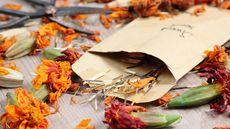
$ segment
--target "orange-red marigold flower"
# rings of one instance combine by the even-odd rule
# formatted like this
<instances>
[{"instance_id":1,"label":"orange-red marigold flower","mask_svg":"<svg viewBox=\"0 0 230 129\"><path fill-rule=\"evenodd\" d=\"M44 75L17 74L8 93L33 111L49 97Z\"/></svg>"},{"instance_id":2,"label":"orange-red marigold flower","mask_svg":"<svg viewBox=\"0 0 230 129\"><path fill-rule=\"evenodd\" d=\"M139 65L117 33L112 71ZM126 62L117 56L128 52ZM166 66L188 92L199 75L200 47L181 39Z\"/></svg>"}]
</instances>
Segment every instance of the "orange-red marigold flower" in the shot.
<instances>
[{"instance_id":1,"label":"orange-red marigold flower","mask_svg":"<svg viewBox=\"0 0 230 129\"><path fill-rule=\"evenodd\" d=\"M32 80L33 87L36 89L41 88L39 87L43 84L45 84L50 87L51 91L51 92L49 95L49 101L53 104L55 105L57 100L61 95L62 93L66 92L69 87L71 84L71 74L72 72L70 63L66 61L62 62L50 60L42 60L41 64L37 66L36 72L37 76Z\"/></svg>"}]
</instances>

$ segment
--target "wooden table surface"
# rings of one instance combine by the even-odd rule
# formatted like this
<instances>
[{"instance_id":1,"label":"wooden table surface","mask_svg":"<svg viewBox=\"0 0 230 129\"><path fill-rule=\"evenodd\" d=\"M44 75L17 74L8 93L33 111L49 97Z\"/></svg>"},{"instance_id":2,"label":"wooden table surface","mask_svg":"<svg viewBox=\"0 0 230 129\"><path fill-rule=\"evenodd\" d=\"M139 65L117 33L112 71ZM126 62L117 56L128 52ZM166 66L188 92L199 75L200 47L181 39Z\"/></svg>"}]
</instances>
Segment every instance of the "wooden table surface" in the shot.
<instances>
[{"instance_id":1,"label":"wooden table surface","mask_svg":"<svg viewBox=\"0 0 230 129\"><path fill-rule=\"evenodd\" d=\"M85 104L70 104L70 100L73 96L69 94L65 94L58 100L58 106L60 107L60 111L53 115L47 116L49 123L49 129L71 129L77 125L82 119L87 118L92 118L91 126L93 125L98 129L103 129L107 127L102 123L104 115L103 103L99 111L95 111L91 105L87 103ZM145 104L150 110L159 112L163 113L180 114L182 117L182 121L171 128L180 129L211 129L218 126L230 126L230 118L228 117L228 113L222 114L218 114L213 112L209 109L209 105L206 105L199 107L187 109L181 109L171 110L165 109L161 107L154 107L151 103ZM34 72L41 59L41 56L28 56L15 60L16 64L21 70L25 77L25 82L24 80L23 88L29 89L31 86L31 81L35 76ZM93 29L100 30L103 39L107 37L117 30L115 26L108 30L103 27L99 21L97 15L93 15L88 18L87 22L89 28ZM178 82L178 86L197 85L201 84L203 82L201 78L193 74L189 74L184 77ZM11 89L0 88L0 114L4 114L4 108L6 104L6 93L15 91ZM80 44L96 44L86 39L79 39L74 43L77 43L77 47ZM30 10L23 1L18 0L14 0L13 2L22 3L26 6L22 9ZM88 98L88 96L76 96L78 102L84 99ZM10 2L13 0L0 0L1 4Z\"/></svg>"}]
</instances>

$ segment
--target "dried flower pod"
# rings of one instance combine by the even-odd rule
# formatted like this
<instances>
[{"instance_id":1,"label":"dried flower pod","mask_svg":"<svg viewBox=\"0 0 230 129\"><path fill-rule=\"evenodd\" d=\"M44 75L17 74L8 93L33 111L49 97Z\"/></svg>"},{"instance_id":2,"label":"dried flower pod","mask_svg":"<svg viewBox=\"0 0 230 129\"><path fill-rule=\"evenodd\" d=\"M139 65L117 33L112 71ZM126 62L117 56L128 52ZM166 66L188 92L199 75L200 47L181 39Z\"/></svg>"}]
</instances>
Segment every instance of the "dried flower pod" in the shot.
<instances>
[{"instance_id":1,"label":"dried flower pod","mask_svg":"<svg viewBox=\"0 0 230 129\"><path fill-rule=\"evenodd\" d=\"M7 93L8 103L5 108L7 110L6 111L0 118L0 122L2 126L3 129L17 129L15 128L23 129L27 129L34 128L39 129L37 128L47 129L48 127L48 122L44 117L50 114L51 114L50 109L47 104L35 98L32 93L30 94L27 93L27 91L20 88L18 88L15 92L15 94L11 93Z\"/></svg>"},{"instance_id":2,"label":"dried flower pod","mask_svg":"<svg viewBox=\"0 0 230 129\"><path fill-rule=\"evenodd\" d=\"M23 82L23 77L22 73L19 72L8 68L2 67L0 67L2 69L6 69L4 70L8 71L8 73L4 75L5 74L0 74L0 86L8 88L13 88L22 86Z\"/></svg>"},{"instance_id":3,"label":"dried flower pod","mask_svg":"<svg viewBox=\"0 0 230 129\"><path fill-rule=\"evenodd\" d=\"M111 106L106 109L105 114L105 118L104 123L108 124L109 125L111 129L145 129L146 127L155 128L161 128L166 127L172 125L172 124L180 121L181 120L181 116L175 115L165 115L157 113L152 112L148 112L146 111L148 110L143 107L139 106L135 106L125 105L121 103L118 101L112 101L111 104Z\"/></svg>"},{"instance_id":4,"label":"dried flower pod","mask_svg":"<svg viewBox=\"0 0 230 129\"><path fill-rule=\"evenodd\" d=\"M185 92L181 95L170 100L168 104L167 105L168 108L180 108L187 107L198 106L203 104L207 104L207 103L221 95L222 91L223 90L221 85L219 84L211 84L213 85L201 86L197 86L199 87L192 88Z\"/></svg>"},{"instance_id":5,"label":"dried flower pod","mask_svg":"<svg viewBox=\"0 0 230 129\"><path fill-rule=\"evenodd\" d=\"M32 48L35 42L35 37L30 35L29 36L25 36L19 37L22 35L18 35L20 36L17 36L17 40L16 43L15 43L7 49L6 53L5 54L6 57L13 59L21 57L28 54L32 51Z\"/></svg>"}]
</instances>

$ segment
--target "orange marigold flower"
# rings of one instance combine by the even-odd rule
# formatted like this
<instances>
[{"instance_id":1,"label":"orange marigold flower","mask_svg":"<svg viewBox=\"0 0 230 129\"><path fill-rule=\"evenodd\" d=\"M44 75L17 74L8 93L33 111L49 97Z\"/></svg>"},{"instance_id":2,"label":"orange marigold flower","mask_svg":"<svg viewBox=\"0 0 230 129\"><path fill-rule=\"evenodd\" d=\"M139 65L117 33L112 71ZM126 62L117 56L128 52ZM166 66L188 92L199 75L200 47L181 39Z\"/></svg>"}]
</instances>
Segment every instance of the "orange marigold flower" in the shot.
<instances>
[{"instance_id":1,"label":"orange marigold flower","mask_svg":"<svg viewBox=\"0 0 230 129\"><path fill-rule=\"evenodd\" d=\"M214 50L212 51L208 51L210 50L205 51L206 57L206 58L201 64L196 67L195 66L195 70L206 68L212 68L221 67L225 67L225 64L228 57L228 55L225 51L225 48L220 46L214 46Z\"/></svg>"},{"instance_id":2,"label":"orange marigold flower","mask_svg":"<svg viewBox=\"0 0 230 129\"><path fill-rule=\"evenodd\" d=\"M0 44L0 53L2 53L6 52L9 47L13 45L16 41L16 36L12 36L14 37L11 37L7 39L6 38L2 44Z\"/></svg>"},{"instance_id":3,"label":"orange marigold flower","mask_svg":"<svg viewBox=\"0 0 230 129\"><path fill-rule=\"evenodd\" d=\"M225 1L221 4L220 8L227 9L229 9L230 7L230 1Z\"/></svg>"},{"instance_id":4,"label":"orange marigold flower","mask_svg":"<svg viewBox=\"0 0 230 129\"><path fill-rule=\"evenodd\" d=\"M21 10L23 6L19 4L12 3L8 3L4 5L1 7L5 8L18 11L19 10Z\"/></svg>"},{"instance_id":5,"label":"orange marigold flower","mask_svg":"<svg viewBox=\"0 0 230 129\"><path fill-rule=\"evenodd\" d=\"M37 47L42 49L48 47L51 43L49 39L48 38L44 36L38 35L37 38L36 43Z\"/></svg>"},{"instance_id":6,"label":"orange marigold flower","mask_svg":"<svg viewBox=\"0 0 230 129\"><path fill-rule=\"evenodd\" d=\"M51 93L49 95L49 101L53 104L55 105L57 100L61 95L63 93L67 91L71 84L71 74L72 72L70 63L66 61L62 62L50 60L42 60L42 63L37 67L36 72L37 76L32 80L33 87L36 89L41 88L39 87L43 84L45 84L51 89Z\"/></svg>"},{"instance_id":7,"label":"orange marigold flower","mask_svg":"<svg viewBox=\"0 0 230 129\"><path fill-rule=\"evenodd\" d=\"M28 94L26 91L21 88L18 88L15 92L16 97L17 101L17 105L7 104L6 108L6 112L0 118L3 129L46 129L48 126L48 122L44 117L47 115L51 114L50 109L47 104L43 102L38 100L39 99L34 98L32 94Z\"/></svg>"},{"instance_id":8,"label":"orange marigold flower","mask_svg":"<svg viewBox=\"0 0 230 129\"><path fill-rule=\"evenodd\" d=\"M59 27L60 26L56 23L51 22L51 23L46 24L40 27L38 31L38 34L42 36L52 36L56 35L57 31L57 30Z\"/></svg>"},{"instance_id":9,"label":"orange marigold flower","mask_svg":"<svg viewBox=\"0 0 230 129\"><path fill-rule=\"evenodd\" d=\"M159 16L160 13L159 8L159 7L162 1L160 0L131 0L131 4L134 8L135 12L141 16L145 17L154 16Z\"/></svg>"},{"instance_id":10,"label":"orange marigold flower","mask_svg":"<svg viewBox=\"0 0 230 129\"><path fill-rule=\"evenodd\" d=\"M86 119L82 120L75 128L72 129L95 129L95 127L94 126L90 126L89 124L91 121L91 119Z\"/></svg>"},{"instance_id":11,"label":"orange marigold flower","mask_svg":"<svg viewBox=\"0 0 230 129\"><path fill-rule=\"evenodd\" d=\"M63 34L63 40L69 42L70 42L74 39L80 36L80 35L75 32L72 28L68 28L68 29L58 24L53 22L50 22L44 25L39 28L37 34L36 33L37 37L36 43L37 47L37 48L41 48L42 49L47 47L51 44L50 37L53 36L57 35L58 32Z\"/></svg>"}]
</instances>

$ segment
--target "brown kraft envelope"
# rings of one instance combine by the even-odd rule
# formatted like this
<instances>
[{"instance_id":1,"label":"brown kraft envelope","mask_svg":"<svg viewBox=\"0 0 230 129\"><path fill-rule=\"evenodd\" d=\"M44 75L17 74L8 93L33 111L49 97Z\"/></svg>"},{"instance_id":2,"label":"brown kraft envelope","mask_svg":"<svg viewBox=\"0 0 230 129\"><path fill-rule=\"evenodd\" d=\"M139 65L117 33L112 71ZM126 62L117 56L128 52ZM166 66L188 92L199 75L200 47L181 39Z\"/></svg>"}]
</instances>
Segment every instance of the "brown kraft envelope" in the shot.
<instances>
[{"instance_id":1,"label":"brown kraft envelope","mask_svg":"<svg viewBox=\"0 0 230 129\"><path fill-rule=\"evenodd\" d=\"M100 80L110 80L117 77L123 73L128 64L122 63L107 56L106 53L117 52L138 52L147 54L157 58L164 62L168 69L163 72L159 77L160 82L146 94L141 93L130 95L127 99L136 103L141 103L150 102L158 99L170 90L175 84L181 78L195 66L203 60L203 52L208 49L210 49L215 45L221 45L230 38L230 13L226 10L222 10L212 7L206 7L206 12L198 16L194 16L190 13L195 9L193 8L184 13L165 20L160 20L154 17L148 18L138 18L102 42L91 49L86 53L74 64L72 66L73 71L85 80L92 79L97 79L94 77L100 77L100 73L104 73ZM125 97L120 94L114 94L108 94L114 96L121 98Z\"/></svg>"}]
</instances>

